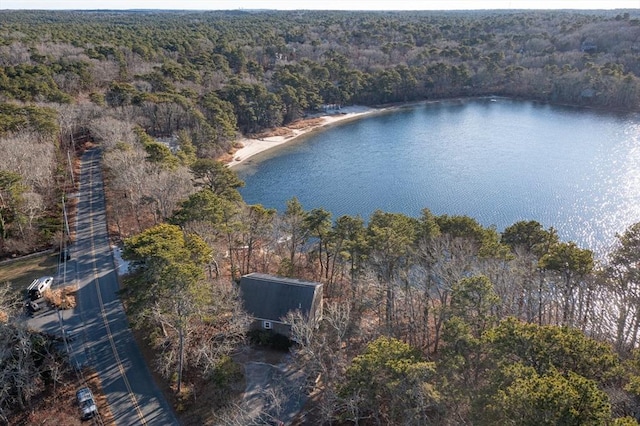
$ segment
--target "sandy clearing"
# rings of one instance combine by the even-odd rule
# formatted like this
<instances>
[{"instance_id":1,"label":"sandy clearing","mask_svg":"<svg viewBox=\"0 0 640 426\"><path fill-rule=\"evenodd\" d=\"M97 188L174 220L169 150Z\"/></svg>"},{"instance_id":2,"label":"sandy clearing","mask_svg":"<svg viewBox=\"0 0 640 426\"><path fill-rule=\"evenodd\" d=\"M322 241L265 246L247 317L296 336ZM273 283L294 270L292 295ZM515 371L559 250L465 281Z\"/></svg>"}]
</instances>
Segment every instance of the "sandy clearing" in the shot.
<instances>
[{"instance_id":1,"label":"sandy clearing","mask_svg":"<svg viewBox=\"0 0 640 426\"><path fill-rule=\"evenodd\" d=\"M229 167L235 166L250 158L255 155L281 145L292 141L301 136L321 128L375 113L384 111L388 109L379 109L360 106L352 106L342 108L338 110L334 110L329 113L314 116L309 118L319 118L322 120L306 127L298 128L294 125L286 128L288 134L284 136L274 136L257 139L253 138L243 138L238 141L242 147L235 152L231 161L227 163Z\"/></svg>"}]
</instances>

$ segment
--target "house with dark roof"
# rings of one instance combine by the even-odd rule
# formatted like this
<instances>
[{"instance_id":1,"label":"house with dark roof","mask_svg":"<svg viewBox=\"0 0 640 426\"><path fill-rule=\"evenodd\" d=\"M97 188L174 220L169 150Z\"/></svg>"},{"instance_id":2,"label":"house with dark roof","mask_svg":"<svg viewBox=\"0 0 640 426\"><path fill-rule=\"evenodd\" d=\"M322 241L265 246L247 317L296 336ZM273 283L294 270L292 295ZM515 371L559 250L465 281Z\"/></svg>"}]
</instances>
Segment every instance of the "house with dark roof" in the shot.
<instances>
[{"instance_id":1,"label":"house with dark roof","mask_svg":"<svg viewBox=\"0 0 640 426\"><path fill-rule=\"evenodd\" d=\"M322 293L323 287L321 283L303 281L295 279L278 277L265 274L253 273L241 277L240 284L240 290L245 309L249 315L253 317L252 329L269 330L290 337L291 326L286 321L286 317L289 312L299 311L307 318L312 321L319 320L322 315Z\"/></svg>"}]
</instances>

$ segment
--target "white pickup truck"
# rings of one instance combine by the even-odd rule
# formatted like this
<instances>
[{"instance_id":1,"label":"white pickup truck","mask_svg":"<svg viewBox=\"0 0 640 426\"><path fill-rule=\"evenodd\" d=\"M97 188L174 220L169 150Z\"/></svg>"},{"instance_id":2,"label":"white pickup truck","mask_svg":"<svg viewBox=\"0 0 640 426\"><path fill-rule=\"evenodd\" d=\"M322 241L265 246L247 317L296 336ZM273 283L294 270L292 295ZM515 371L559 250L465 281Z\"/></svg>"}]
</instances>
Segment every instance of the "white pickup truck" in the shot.
<instances>
[{"instance_id":1,"label":"white pickup truck","mask_svg":"<svg viewBox=\"0 0 640 426\"><path fill-rule=\"evenodd\" d=\"M53 282L53 277L50 276L40 277L41 278L34 279L27 289L29 298L32 301L34 301L41 298L45 290L49 289Z\"/></svg>"}]
</instances>

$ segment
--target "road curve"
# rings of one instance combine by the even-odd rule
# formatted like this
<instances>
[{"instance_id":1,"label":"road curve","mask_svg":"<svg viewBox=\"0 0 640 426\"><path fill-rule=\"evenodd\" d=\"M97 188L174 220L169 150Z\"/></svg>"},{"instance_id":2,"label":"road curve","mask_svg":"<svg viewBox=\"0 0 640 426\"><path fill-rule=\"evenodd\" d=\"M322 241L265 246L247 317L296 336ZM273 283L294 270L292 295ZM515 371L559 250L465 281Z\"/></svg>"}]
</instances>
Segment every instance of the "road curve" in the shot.
<instances>
[{"instance_id":1,"label":"road curve","mask_svg":"<svg viewBox=\"0 0 640 426\"><path fill-rule=\"evenodd\" d=\"M71 317L66 320L67 324L75 324L74 335L80 337L71 343L71 351L75 353L75 359L82 358L98 372L116 425L178 425L175 415L154 382L131 332L122 304L118 297L119 284L107 231L104 191L101 170L101 150L93 149L83 154L76 227L76 241L72 250L74 261L78 304Z\"/></svg>"}]
</instances>

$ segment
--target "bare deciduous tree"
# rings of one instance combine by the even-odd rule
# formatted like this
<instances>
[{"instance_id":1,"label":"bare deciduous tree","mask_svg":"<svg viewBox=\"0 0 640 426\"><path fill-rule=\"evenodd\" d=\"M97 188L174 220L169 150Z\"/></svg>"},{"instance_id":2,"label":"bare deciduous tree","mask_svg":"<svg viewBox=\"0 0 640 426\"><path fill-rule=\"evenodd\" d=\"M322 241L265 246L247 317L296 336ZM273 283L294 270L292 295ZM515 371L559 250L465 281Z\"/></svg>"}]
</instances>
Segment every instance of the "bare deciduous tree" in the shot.
<instances>
[{"instance_id":1,"label":"bare deciduous tree","mask_svg":"<svg viewBox=\"0 0 640 426\"><path fill-rule=\"evenodd\" d=\"M56 165L55 148L51 141L42 141L40 135L29 132L20 132L0 139L0 169L14 172L22 176L22 183L26 185L30 189L46 196L50 192L54 189L51 184L53 180L53 172Z\"/></svg>"},{"instance_id":2,"label":"bare deciduous tree","mask_svg":"<svg viewBox=\"0 0 640 426\"><path fill-rule=\"evenodd\" d=\"M39 217L44 212L45 208L45 204L42 195L34 192L27 192L22 195L23 202L21 206L22 213L27 217L27 223L28 229L33 229L33 221Z\"/></svg>"},{"instance_id":3,"label":"bare deciduous tree","mask_svg":"<svg viewBox=\"0 0 640 426\"><path fill-rule=\"evenodd\" d=\"M108 151L115 147L119 142L124 143L129 145L133 145L135 140L135 135L133 131L134 125L129 121L120 120L110 116L103 115L89 122L89 128L93 137L102 147L106 151Z\"/></svg>"},{"instance_id":4,"label":"bare deciduous tree","mask_svg":"<svg viewBox=\"0 0 640 426\"><path fill-rule=\"evenodd\" d=\"M148 187L149 192L148 195L154 202L156 211L159 216L155 221L167 219L173 214L180 201L188 197L195 189L192 183L192 176L188 168L184 167L180 167L175 170L158 169L155 174L151 174Z\"/></svg>"},{"instance_id":5,"label":"bare deciduous tree","mask_svg":"<svg viewBox=\"0 0 640 426\"><path fill-rule=\"evenodd\" d=\"M295 362L307 377L307 392L315 391L319 392L319 408L318 413L321 417L320 422L330 421L334 417L339 405L335 403L338 398L337 389L343 380L348 361L346 350L346 344L350 334L354 331L349 304L333 302L325 306L323 317L321 321L311 321L299 312L290 312L287 317L287 322L292 324L292 339L298 343L293 353Z\"/></svg>"},{"instance_id":6,"label":"bare deciduous tree","mask_svg":"<svg viewBox=\"0 0 640 426\"><path fill-rule=\"evenodd\" d=\"M147 174L144 167L146 156L145 152L140 149L131 148L127 149L119 149L107 152L104 157L104 165L111 177L110 182L117 198L124 198L137 222L139 231L141 229L140 218L140 212L146 192L146 188L149 182ZM122 216L125 212L120 212Z\"/></svg>"}]
</instances>

